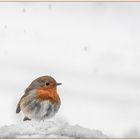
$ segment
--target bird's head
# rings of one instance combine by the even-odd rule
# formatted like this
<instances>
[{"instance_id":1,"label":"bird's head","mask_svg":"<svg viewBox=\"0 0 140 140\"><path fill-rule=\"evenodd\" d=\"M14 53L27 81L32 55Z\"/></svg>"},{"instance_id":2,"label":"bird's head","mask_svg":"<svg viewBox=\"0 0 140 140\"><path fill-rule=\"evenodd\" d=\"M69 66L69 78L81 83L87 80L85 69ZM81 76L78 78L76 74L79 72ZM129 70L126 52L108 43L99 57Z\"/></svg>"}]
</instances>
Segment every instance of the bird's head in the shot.
<instances>
[{"instance_id":1,"label":"bird's head","mask_svg":"<svg viewBox=\"0 0 140 140\"><path fill-rule=\"evenodd\" d=\"M57 83L55 79L53 77L49 76L42 76L38 78L32 81L32 82L26 90L27 91L39 88L43 88L47 90L48 89L52 89L52 88L56 89L57 86L63 84L61 83Z\"/></svg>"}]
</instances>

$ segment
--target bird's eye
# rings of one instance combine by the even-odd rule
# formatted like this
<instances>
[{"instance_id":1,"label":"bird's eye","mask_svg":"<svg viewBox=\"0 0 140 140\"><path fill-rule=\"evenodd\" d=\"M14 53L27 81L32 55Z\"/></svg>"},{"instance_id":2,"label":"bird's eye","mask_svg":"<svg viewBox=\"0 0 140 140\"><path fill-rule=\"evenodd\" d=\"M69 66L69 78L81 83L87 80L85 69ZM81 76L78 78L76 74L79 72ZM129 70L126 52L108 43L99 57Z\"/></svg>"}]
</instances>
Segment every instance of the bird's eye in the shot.
<instances>
[{"instance_id":1,"label":"bird's eye","mask_svg":"<svg viewBox=\"0 0 140 140\"><path fill-rule=\"evenodd\" d=\"M49 82L46 82L46 86L50 85L49 84Z\"/></svg>"}]
</instances>

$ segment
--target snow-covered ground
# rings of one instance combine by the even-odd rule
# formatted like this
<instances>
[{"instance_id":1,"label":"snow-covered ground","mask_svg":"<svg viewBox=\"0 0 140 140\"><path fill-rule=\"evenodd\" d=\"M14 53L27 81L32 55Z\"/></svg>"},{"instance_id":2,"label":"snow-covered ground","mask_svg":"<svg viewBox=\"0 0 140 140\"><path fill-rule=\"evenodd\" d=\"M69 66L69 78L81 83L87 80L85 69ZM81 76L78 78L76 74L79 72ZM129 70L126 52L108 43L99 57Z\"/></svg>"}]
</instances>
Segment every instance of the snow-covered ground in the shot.
<instances>
[{"instance_id":1,"label":"snow-covered ground","mask_svg":"<svg viewBox=\"0 0 140 140\"><path fill-rule=\"evenodd\" d=\"M21 123L22 117L15 113L17 103L24 91L31 81L40 76L45 75L51 75L59 82L63 82L63 85L58 87L58 92L60 96L62 104L57 115L61 115L65 117L67 122L72 126L76 124L80 126L91 130L96 129L101 131L110 137L139 137L140 115L140 30L140 3L126 2L128 3L120 2L107 3L101 2L79 2L69 2L65 3L61 2L27 3L23 2L13 3L0 3L0 127L7 125L11 127Z\"/></svg>"},{"instance_id":2,"label":"snow-covered ground","mask_svg":"<svg viewBox=\"0 0 140 140\"><path fill-rule=\"evenodd\" d=\"M107 138L106 134L105 136L101 131L96 130L92 130L85 128L82 127L78 125L74 125L72 126L68 124L68 123L63 120L59 119L52 119L50 120L38 122L34 121L29 121L23 122L19 124L15 124L7 126L4 126L0 128L0 138Z\"/></svg>"}]
</instances>

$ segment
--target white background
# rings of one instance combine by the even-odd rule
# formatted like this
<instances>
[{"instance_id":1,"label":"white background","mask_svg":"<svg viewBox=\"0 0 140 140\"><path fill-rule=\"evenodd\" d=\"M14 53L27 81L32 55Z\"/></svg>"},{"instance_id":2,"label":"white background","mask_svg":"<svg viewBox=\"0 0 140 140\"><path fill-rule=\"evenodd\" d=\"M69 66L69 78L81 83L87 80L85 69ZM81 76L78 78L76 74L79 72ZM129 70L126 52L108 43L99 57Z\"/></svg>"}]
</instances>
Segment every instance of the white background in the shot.
<instances>
[{"instance_id":1,"label":"white background","mask_svg":"<svg viewBox=\"0 0 140 140\"><path fill-rule=\"evenodd\" d=\"M57 115L60 115L72 124L78 124L84 127L101 130L104 133L110 136L117 137L121 137L126 136L127 131L131 130L138 130L140 123L140 3L122 3L109 2L105 3L99 2L87 3L85 2L81 3L71 2L61 3L63 2L56 3L52 2L40 3L31 3L0 3L0 113L0 126L20 122L22 121L22 116L15 114L16 106L17 102L23 94L25 89L30 83L31 81L40 76L47 75L53 76L58 82L63 82L62 86L58 87L58 91L61 98L62 105Z\"/></svg>"}]
</instances>

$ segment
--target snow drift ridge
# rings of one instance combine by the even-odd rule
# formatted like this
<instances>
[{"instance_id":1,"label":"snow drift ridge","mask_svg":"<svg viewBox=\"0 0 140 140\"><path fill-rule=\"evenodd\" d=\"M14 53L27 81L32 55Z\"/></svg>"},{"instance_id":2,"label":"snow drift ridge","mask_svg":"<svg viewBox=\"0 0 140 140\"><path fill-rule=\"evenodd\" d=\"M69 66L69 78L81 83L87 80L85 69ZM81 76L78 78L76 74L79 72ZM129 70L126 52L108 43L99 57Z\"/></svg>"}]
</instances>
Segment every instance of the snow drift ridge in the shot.
<instances>
[{"instance_id":1,"label":"snow drift ridge","mask_svg":"<svg viewBox=\"0 0 140 140\"><path fill-rule=\"evenodd\" d=\"M106 134L105 136L101 131L96 130L92 130L85 128L82 127L78 125L74 125L74 126L68 124L68 123L61 120L52 120L52 119L50 120L38 122L32 121L23 122L19 124L14 124L6 126L1 127L0 130L0 138L107 138Z\"/></svg>"}]
</instances>

